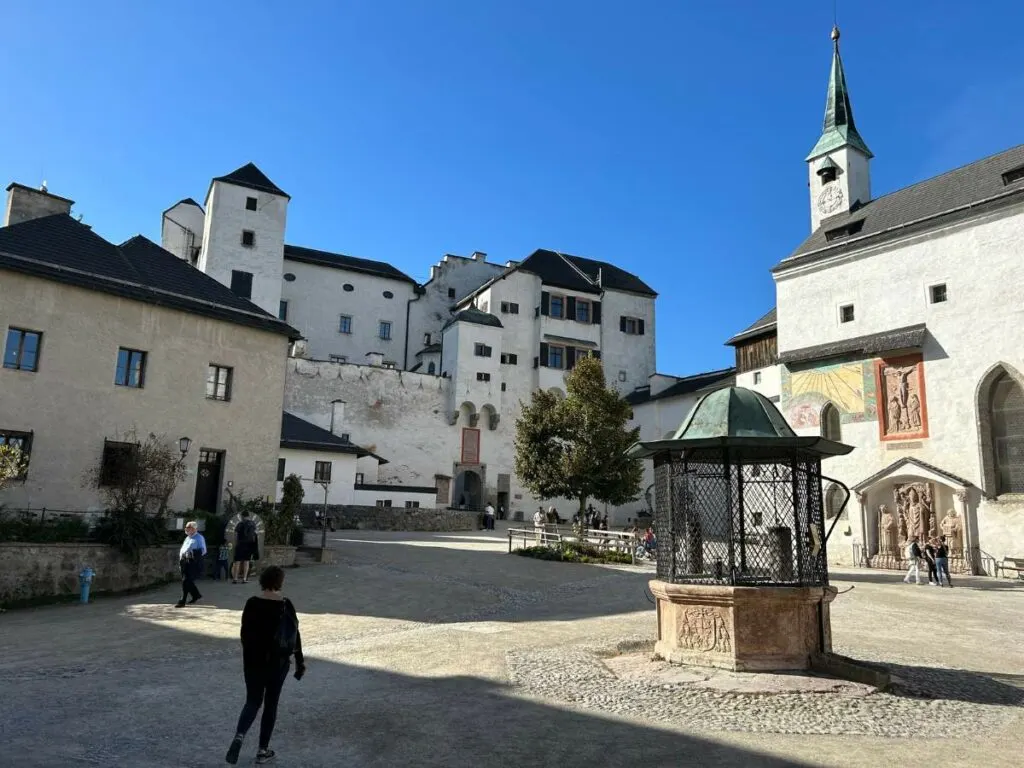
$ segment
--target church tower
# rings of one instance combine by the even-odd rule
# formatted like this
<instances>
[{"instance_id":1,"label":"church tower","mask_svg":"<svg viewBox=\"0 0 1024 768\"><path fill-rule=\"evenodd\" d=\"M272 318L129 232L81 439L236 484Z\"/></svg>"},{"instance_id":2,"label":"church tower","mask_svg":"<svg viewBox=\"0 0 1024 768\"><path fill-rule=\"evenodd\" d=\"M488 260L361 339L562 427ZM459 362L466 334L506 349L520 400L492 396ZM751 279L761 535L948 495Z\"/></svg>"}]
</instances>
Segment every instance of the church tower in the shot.
<instances>
[{"instance_id":1,"label":"church tower","mask_svg":"<svg viewBox=\"0 0 1024 768\"><path fill-rule=\"evenodd\" d=\"M808 164L812 231L816 231L824 219L854 210L870 200L870 160L873 156L856 128L839 47L840 31L835 26L831 34L833 54L822 133L816 144L806 158Z\"/></svg>"}]
</instances>

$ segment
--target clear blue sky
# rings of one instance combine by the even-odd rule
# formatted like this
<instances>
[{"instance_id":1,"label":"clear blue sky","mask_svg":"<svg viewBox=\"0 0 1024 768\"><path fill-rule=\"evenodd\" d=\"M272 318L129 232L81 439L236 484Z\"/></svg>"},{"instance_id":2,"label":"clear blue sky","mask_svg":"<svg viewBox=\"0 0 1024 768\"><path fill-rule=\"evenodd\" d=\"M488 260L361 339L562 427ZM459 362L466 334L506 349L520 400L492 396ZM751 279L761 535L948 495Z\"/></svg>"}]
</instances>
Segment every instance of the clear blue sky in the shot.
<instances>
[{"instance_id":1,"label":"clear blue sky","mask_svg":"<svg viewBox=\"0 0 1024 768\"><path fill-rule=\"evenodd\" d=\"M42 0L5 6L0 52L4 107L0 121L0 179L35 185L45 178L52 192L78 200L75 210L101 234L116 241L140 232L158 241L160 211L182 197L204 198L209 179L253 160L291 196L287 241L390 262L422 281L441 254L485 251L494 262L522 258L540 246L604 260L632 269L658 292L658 370L682 375L732 364L724 340L773 306L774 290L768 270L807 234L809 218L804 157L819 135L830 57L831 0L742 1L438 0L126 2ZM1024 141L1024 48L1017 33L1024 21L1020 0L895 2L840 0L843 53L858 126L874 153L873 190L878 195Z\"/></svg>"}]
</instances>

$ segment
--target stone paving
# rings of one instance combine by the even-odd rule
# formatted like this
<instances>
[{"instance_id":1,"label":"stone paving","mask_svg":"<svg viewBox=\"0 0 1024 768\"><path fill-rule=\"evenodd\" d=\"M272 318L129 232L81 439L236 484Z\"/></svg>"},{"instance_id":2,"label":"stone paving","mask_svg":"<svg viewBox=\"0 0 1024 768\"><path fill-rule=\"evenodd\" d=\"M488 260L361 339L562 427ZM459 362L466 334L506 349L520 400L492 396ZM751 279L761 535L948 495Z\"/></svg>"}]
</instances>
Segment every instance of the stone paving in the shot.
<instances>
[{"instance_id":1,"label":"stone paving","mask_svg":"<svg viewBox=\"0 0 1024 768\"><path fill-rule=\"evenodd\" d=\"M896 692L881 694L846 688L776 694L753 693L729 678L644 671L644 655L654 636L653 608L643 589L650 571L541 562L507 555L498 534L332 533L338 564L289 570L286 589L299 608L310 672L303 681L286 683L274 744L281 766L544 766L643 765L758 766L809 765L868 766L928 762L937 754L946 765L987 766L1019 762L1024 721L1024 589L1007 582L962 578L952 590L902 585L896 573L850 571L834 574L842 593L833 606L833 634L837 652L889 665L902 682ZM176 611L172 588L127 598L102 599L89 606L66 606L0 614L4 650L0 663L0 738L4 764L24 766L213 766L221 763L243 697L237 636L241 605L256 588L205 581L203 603ZM240 764L252 764L255 731Z\"/></svg>"}]
</instances>

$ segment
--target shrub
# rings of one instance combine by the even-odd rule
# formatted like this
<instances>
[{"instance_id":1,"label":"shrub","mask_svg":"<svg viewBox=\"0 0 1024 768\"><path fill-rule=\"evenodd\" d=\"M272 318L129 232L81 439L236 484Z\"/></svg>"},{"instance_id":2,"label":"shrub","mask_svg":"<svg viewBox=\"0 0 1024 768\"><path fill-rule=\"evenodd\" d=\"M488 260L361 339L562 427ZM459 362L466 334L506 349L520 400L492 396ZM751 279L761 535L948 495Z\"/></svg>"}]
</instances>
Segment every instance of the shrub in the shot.
<instances>
[{"instance_id":1,"label":"shrub","mask_svg":"<svg viewBox=\"0 0 1024 768\"><path fill-rule=\"evenodd\" d=\"M75 542L86 541L89 537L89 523L81 518L53 518L43 521L32 519L21 520L17 519L0 519L0 541L10 541L40 543Z\"/></svg>"},{"instance_id":2,"label":"shrub","mask_svg":"<svg viewBox=\"0 0 1024 768\"><path fill-rule=\"evenodd\" d=\"M130 558L133 562L138 563L141 549L166 543L172 534L177 538L177 534L167 531L164 517L147 515L143 510L136 508L118 510L110 510L97 524L95 534L97 540L116 548Z\"/></svg>"},{"instance_id":3,"label":"shrub","mask_svg":"<svg viewBox=\"0 0 1024 768\"><path fill-rule=\"evenodd\" d=\"M583 545L573 542L564 542L553 547L537 546L514 550L514 554L543 560L565 562L611 564L629 564L633 562L630 553L613 550L601 550L593 546Z\"/></svg>"}]
</instances>

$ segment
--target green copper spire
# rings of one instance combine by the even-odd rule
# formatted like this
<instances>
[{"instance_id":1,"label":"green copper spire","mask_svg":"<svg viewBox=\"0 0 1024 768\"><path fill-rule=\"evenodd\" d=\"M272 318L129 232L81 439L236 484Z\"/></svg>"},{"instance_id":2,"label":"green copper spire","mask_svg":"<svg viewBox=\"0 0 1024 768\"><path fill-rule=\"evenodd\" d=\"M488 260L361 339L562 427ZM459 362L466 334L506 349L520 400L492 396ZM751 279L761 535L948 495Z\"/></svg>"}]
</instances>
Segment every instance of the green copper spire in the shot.
<instances>
[{"instance_id":1,"label":"green copper spire","mask_svg":"<svg viewBox=\"0 0 1024 768\"><path fill-rule=\"evenodd\" d=\"M856 128L839 47L840 32L836 25L831 32L834 47L832 64L828 88L822 135L806 159L810 160L842 146L849 145L859 150L869 158L874 157Z\"/></svg>"}]
</instances>

